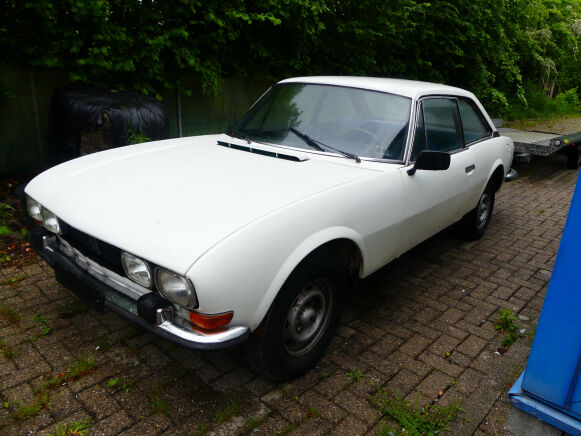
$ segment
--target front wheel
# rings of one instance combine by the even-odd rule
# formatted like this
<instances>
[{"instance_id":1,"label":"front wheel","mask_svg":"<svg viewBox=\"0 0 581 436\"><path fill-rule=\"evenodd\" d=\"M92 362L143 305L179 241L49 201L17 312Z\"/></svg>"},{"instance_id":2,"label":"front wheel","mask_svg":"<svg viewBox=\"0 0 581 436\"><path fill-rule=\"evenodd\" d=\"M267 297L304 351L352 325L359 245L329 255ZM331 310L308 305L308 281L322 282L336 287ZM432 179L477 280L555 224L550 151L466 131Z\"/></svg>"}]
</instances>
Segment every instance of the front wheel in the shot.
<instances>
[{"instance_id":1,"label":"front wheel","mask_svg":"<svg viewBox=\"0 0 581 436\"><path fill-rule=\"evenodd\" d=\"M326 250L308 258L298 266L281 289L266 318L262 336L258 338L258 355L261 366L270 378L280 381L299 375L312 367L323 353L333 336L339 321L342 310L345 285L345 272L333 253Z\"/></svg>"},{"instance_id":2,"label":"front wheel","mask_svg":"<svg viewBox=\"0 0 581 436\"><path fill-rule=\"evenodd\" d=\"M490 185L487 185L478 202L475 208L462 218L461 225L464 236L468 239L475 240L480 239L484 234L487 228L491 218L495 201L495 194Z\"/></svg>"}]
</instances>

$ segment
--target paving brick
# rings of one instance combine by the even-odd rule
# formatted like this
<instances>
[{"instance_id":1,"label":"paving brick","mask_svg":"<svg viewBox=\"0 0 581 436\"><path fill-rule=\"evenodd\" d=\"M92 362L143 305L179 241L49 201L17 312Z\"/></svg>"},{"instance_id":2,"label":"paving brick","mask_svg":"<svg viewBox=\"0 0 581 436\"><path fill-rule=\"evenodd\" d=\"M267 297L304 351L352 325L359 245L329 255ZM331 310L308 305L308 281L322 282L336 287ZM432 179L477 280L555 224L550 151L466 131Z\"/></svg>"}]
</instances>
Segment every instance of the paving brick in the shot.
<instances>
[{"instance_id":1,"label":"paving brick","mask_svg":"<svg viewBox=\"0 0 581 436\"><path fill-rule=\"evenodd\" d=\"M112 414L119 410L119 405L111 396L105 388L97 386L92 387L79 393L78 397L83 404L86 410L97 420L99 420Z\"/></svg>"},{"instance_id":2,"label":"paving brick","mask_svg":"<svg viewBox=\"0 0 581 436\"><path fill-rule=\"evenodd\" d=\"M426 351L420 355L418 359L432 367L436 368L452 377L457 377L462 371L462 367L459 366L452 362L448 359L441 356L438 356L428 351Z\"/></svg>"},{"instance_id":3,"label":"paving brick","mask_svg":"<svg viewBox=\"0 0 581 436\"><path fill-rule=\"evenodd\" d=\"M432 341L429 339L418 335L411 338L401 346L399 347L398 351L402 353L413 357L417 356L422 353L422 352Z\"/></svg>"},{"instance_id":4,"label":"paving brick","mask_svg":"<svg viewBox=\"0 0 581 436\"><path fill-rule=\"evenodd\" d=\"M478 337L474 335L471 335L463 341L457 348L457 352L458 351L464 354L473 358L477 356L486 345L487 341Z\"/></svg>"}]
</instances>

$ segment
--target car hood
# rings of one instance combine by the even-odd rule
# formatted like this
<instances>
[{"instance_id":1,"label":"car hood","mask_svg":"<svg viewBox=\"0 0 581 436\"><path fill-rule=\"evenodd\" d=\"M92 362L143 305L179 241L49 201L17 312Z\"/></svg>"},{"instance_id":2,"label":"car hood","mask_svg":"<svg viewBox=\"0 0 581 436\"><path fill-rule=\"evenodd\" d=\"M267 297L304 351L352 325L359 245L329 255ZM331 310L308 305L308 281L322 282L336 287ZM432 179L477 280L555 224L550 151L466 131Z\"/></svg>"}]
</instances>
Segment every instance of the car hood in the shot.
<instances>
[{"instance_id":1,"label":"car hood","mask_svg":"<svg viewBox=\"0 0 581 436\"><path fill-rule=\"evenodd\" d=\"M82 157L57 166L39 175L28 184L25 192L70 225L88 234L155 263L184 274L197 258L220 241L257 219L307 197L355 180L372 176L376 171L355 166L341 158L320 158L312 154L288 151L290 155L312 157L304 161L292 161L219 146L217 141L242 142L223 135L212 135L155 142L119 148Z\"/></svg>"}]
</instances>

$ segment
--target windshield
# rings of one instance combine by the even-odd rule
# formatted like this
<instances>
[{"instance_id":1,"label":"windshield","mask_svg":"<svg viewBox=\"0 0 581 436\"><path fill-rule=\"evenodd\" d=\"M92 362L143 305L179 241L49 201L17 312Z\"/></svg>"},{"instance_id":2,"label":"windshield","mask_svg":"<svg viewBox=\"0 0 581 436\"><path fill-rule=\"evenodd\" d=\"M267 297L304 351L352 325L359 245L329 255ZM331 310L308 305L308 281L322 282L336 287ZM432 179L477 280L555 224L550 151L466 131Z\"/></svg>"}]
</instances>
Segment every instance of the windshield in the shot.
<instances>
[{"instance_id":1,"label":"windshield","mask_svg":"<svg viewBox=\"0 0 581 436\"><path fill-rule=\"evenodd\" d=\"M369 90L327 85L292 83L275 85L244 115L234 128L236 135L253 140L300 148L313 149L312 140L320 144L330 146L324 151L334 153L331 147L345 153L368 158L402 160L406 142L411 102L410 98Z\"/></svg>"}]
</instances>

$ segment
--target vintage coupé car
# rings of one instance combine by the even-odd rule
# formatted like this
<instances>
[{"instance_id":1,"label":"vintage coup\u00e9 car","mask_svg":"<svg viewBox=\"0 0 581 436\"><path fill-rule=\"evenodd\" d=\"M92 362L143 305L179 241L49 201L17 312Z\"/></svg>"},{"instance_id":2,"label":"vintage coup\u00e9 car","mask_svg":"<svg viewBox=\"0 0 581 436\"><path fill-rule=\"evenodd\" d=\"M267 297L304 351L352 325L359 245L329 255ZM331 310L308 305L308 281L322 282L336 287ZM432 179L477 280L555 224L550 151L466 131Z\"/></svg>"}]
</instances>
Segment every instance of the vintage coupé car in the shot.
<instances>
[{"instance_id":1,"label":"vintage coup\u00e9 car","mask_svg":"<svg viewBox=\"0 0 581 436\"><path fill-rule=\"evenodd\" d=\"M495 196L510 168L513 155L513 141L500 135L473 93L445 85L393 79L344 77L305 77L284 80L271 87L227 133L152 142L105 151L66 162L39 175L26 186L28 216L37 223L30 235L38 252L55 270L57 280L98 309L109 308L168 339L197 350L218 350L233 347L252 337L257 357L267 375L277 380L292 377L311 367L325 350L337 327L349 277L366 277L406 251L457 221L470 239L483 236L492 214Z\"/></svg>"}]
</instances>

